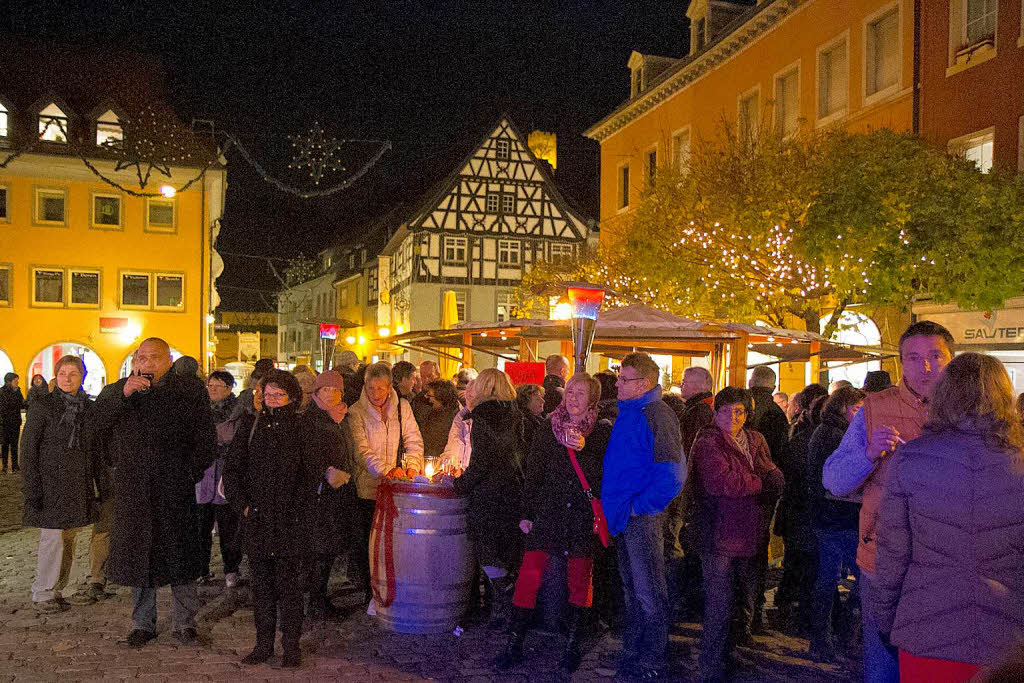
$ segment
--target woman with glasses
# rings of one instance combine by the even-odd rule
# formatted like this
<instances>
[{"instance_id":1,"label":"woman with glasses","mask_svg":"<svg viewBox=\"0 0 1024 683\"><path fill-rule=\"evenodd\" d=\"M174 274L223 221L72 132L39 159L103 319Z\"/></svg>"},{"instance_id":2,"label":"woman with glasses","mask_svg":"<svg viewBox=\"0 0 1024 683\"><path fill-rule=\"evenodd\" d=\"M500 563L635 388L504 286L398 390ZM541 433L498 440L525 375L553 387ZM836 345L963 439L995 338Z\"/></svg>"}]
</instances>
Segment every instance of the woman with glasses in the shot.
<instances>
[{"instance_id":1,"label":"woman with glasses","mask_svg":"<svg viewBox=\"0 0 1024 683\"><path fill-rule=\"evenodd\" d=\"M241 517L244 549L251 569L256 642L254 650L241 661L247 664L261 664L273 656L276 632L280 624L284 654L281 663L282 667L298 667L301 663L299 644L303 619L303 596L305 571L315 540L317 497L328 463L339 460L339 441L309 416L298 412L302 397L302 390L297 379L283 370L270 370L262 381L263 408L257 416L244 418L230 447L224 473L225 497Z\"/></svg>"},{"instance_id":2,"label":"woman with glasses","mask_svg":"<svg viewBox=\"0 0 1024 683\"><path fill-rule=\"evenodd\" d=\"M425 413L422 420L421 429L424 445L424 457L429 460L437 459L445 449L454 418L461 408L454 385L449 381L437 379L428 383L422 394L423 398L429 403L429 408Z\"/></svg>"},{"instance_id":3,"label":"woman with glasses","mask_svg":"<svg viewBox=\"0 0 1024 683\"><path fill-rule=\"evenodd\" d=\"M746 389L726 386L714 398L714 423L698 433L691 450L696 477L697 521L697 545L702 561L705 598L704 630L699 661L701 675L704 680L719 680L725 676L726 660L733 643L729 633L735 606L739 601L741 620L739 638L747 641L756 601L757 572L756 557L761 539L766 535L773 510L784 486L784 477L772 461L767 443L761 434L744 426L753 409L753 399Z\"/></svg>"}]
</instances>

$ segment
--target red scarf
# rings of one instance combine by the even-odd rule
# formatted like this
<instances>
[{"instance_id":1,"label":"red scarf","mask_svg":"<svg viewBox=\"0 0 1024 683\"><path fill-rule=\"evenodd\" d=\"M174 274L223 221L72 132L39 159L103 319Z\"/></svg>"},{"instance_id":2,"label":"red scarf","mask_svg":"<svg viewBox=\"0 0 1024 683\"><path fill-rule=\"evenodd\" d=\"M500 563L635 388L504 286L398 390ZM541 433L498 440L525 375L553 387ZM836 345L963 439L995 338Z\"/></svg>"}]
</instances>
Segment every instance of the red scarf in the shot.
<instances>
[{"instance_id":1,"label":"red scarf","mask_svg":"<svg viewBox=\"0 0 1024 683\"><path fill-rule=\"evenodd\" d=\"M342 401L333 406L328 406L320 397L317 392L313 394L313 399L317 406L328 414L335 423L340 423L344 418L347 412L347 405Z\"/></svg>"},{"instance_id":2,"label":"red scarf","mask_svg":"<svg viewBox=\"0 0 1024 683\"><path fill-rule=\"evenodd\" d=\"M579 422L573 421L563 401L551 414L550 418L555 437L565 448L570 448L565 439L567 430L571 427L575 429L585 438L591 433L597 421L598 410L596 404L591 405L585 413L579 418Z\"/></svg>"}]
</instances>

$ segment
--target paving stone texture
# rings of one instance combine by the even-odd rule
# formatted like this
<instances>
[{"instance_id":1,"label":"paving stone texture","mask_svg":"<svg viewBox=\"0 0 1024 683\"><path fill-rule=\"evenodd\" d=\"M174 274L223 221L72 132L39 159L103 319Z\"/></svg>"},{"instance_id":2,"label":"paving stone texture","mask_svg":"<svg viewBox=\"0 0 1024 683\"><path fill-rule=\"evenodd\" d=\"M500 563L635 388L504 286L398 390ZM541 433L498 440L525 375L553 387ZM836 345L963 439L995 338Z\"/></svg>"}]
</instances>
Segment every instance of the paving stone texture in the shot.
<instances>
[{"instance_id":1,"label":"paving stone texture","mask_svg":"<svg viewBox=\"0 0 1024 683\"><path fill-rule=\"evenodd\" d=\"M527 640L528 660L520 669L499 676L487 664L503 644L503 636L480 625L468 625L462 635L416 636L388 633L354 604L354 596L336 591L333 603L344 611L340 617L306 629L302 637L303 665L298 671L275 668L281 651L268 665L244 666L238 661L254 645L254 630L247 588L227 590L221 581L200 588L199 644L189 647L180 646L170 634L170 593L161 589L158 601L158 638L140 650L131 650L119 644L130 628L131 595L128 588L109 587L116 595L102 602L51 615L40 615L31 606L30 587L34 574L38 530L20 527L22 500L20 475L0 475L0 681L87 681L137 679L149 681L268 681L286 680L393 681L435 680L462 683L506 682L529 683L564 680L556 668L564 638L550 633L532 632ZM806 657L807 641L775 633L770 637L757 637L757 648L741 650L739 656L743 664L736 681L851 681L859 679L856 662L847 661L843 667L813 663ZM686 624L673 628L670 644L671 673L668 681L696 680L700 625ZM607 634L588 644L588 652L573 681L615 681L614 671L609 668L622 644ZM79 538L68 596L87 574L88 532ZM213 560L213 570L222 579L219 553Z\"/></svg>"}]
</instances>

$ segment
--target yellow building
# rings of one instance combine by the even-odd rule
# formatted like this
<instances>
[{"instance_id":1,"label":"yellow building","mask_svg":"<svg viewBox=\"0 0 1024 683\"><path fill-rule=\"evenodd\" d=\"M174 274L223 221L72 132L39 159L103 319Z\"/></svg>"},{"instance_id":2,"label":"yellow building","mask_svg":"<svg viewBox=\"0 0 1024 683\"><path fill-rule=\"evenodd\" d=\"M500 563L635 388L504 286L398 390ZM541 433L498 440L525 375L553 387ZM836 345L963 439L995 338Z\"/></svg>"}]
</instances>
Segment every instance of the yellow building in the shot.
<instances>
[{"instance_id":1,"label":"yellow building","mask_svg":"<svg viewBox=\"0 0 1024 683\"><path fill-rule=\"evenodd\" d=\"M616 240L629 225L629 217L639 203L649 178L660 167L685 168L693 144L719 136L723 120L752 136L765 123L789 134L801 126L818 127L838 125L854 130L884 127L899 131L912 130L914 118L914 2L908 0L758 0L693 0L686 11L690 22L689 54L678 59L633 53L628 62L629 73L623 73L623 90L629 89L629 99L584 133L601 144L601 242ZM799 390L810 378L802 365L781 368L784 389Z\"/></svg>"},{"instance_id":2,"label":"yellow building","mask_svg":"<svg viewBox=\"0 0 1024 683\"><path fill-rule=\"evenodd\" d=\"M166 339L176 354L194 355L205 369L212 355L210 314L217 303L211 290L212 243L224 205L226 173L212 140L196 134L176 120L162 100L159 72L138 55L103 55L87 52L7 47L0 58L0 210L0 372L17 371L26 386L33 373L52 378L54 361L68 352L84 358L88 372L86 387L90 394L122 375L126 361L143 337L156 336Z\"/></svg>"}]
</instances>

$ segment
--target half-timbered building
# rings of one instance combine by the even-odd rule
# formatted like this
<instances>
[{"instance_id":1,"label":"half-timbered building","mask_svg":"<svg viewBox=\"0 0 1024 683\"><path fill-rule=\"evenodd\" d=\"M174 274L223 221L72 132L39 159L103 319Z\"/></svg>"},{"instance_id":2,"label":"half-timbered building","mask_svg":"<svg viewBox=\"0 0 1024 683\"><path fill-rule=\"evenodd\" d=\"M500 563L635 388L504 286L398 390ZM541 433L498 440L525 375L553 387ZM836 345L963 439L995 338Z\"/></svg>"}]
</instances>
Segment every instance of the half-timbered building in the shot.
<instances>
[{"instance_id":1,"label":"half-timbered building","mask_svg":"<svg viewBox=\"0 0 1024 683\"><path fill-rule=\"evenodd\" d=\"M576 259L596 236L595 227L566 201L554 183L549 165L537 159L526 140L507 117L500 119L451 173L426 194L397 228L379 256L379 325L395 330L437 329L440 325L442 301L445 291L455 291L459 321L503 320L514 316L514 291L534 263Z\"/></svg>"}]
</instances>

